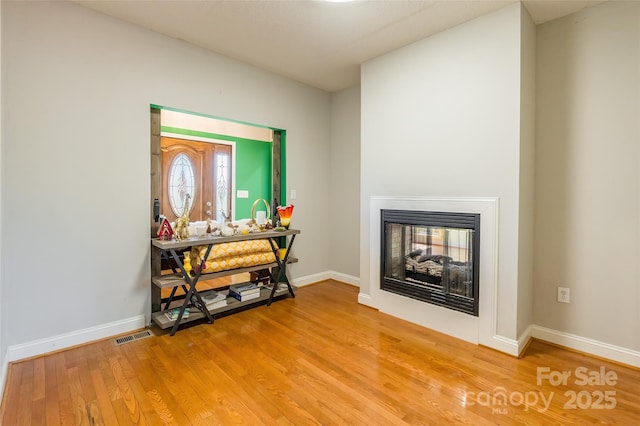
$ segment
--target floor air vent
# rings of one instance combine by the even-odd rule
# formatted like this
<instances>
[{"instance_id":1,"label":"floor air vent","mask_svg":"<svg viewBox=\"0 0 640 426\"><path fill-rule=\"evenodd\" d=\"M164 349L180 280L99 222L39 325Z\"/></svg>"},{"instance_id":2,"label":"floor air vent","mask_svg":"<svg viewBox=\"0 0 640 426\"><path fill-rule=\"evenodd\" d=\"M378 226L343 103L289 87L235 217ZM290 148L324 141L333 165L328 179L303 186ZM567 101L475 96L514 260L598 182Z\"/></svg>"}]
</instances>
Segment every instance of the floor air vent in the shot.
<instances>
[{"instance_id":1,"label":"floor air vent","mask_svg":"<svg viewBox=\"0 0 640 426\"><path fill-rule=\"evenodd\" d=\"M134 341L154 336L154 334L149 330L145 330L143 331L135 334L124 336L114 339L114 343L117 345L120 345Z\"/></svg>"}]
</instances>

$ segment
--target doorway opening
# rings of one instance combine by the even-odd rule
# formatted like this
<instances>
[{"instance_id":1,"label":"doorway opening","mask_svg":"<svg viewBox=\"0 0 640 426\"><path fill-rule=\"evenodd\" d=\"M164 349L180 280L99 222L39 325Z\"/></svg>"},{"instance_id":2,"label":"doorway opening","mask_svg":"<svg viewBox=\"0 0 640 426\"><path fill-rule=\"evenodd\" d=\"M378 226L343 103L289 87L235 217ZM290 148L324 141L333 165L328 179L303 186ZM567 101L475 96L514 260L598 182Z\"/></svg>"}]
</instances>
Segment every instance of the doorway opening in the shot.
<instances>
[{"instance_id":1,"label":"doorway opening","mask_svg":"<svg viewBox=\"0 0 640 426\"><path fill-rule=\"evenodd\" d=\"M267 216L274 217L275 208L286 201L280 196L285 193L286 172L286 134L285 130L190 112L181 111L173 108L150 105L150 154L151 164L150 237L156 237L159 225L158 216L165 216L171 222L183 214L188 193L190 201L189 212L190 223L210 220L223 224L228 219L237 221L250 218L253 204L258 199L268 200L271 210ZM245 277L234 276L207 281L200 281L198 285L206 289L232 284L232 278L247 281ZM163 295L160 289L152 285L152 312L159 310ZM151 256L151 276L161 275L163 271L161 259Z\"/></svg>"}]
</instances>

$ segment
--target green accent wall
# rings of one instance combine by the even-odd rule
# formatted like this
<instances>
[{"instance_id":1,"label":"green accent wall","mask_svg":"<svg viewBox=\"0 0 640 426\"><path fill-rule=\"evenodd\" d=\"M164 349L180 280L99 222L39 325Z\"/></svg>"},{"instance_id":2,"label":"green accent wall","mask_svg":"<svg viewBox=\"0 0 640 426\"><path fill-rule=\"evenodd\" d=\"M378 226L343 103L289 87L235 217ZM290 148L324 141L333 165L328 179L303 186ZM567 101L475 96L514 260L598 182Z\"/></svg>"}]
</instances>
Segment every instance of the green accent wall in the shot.
<instances>
[{"instance_id":1,"label":"green accent wall","mask_svg":"<svg viewBox=\"0 0 640 426\"><path fill-rule=\"evenodd\" d=\"M236 142L236 168L235 172L236 186L236 196L238 190L248 190L249 198L235 198L235 219L248 218L251 216L251 209L255 200L260 199L264 199L270 202L272 190L272 175L271 171L272 161L272 143L266 142L242 140ZM265 210L263 203L259 203L257 210Z\"/></svg>"},{"instance_id":2,"label":"green accent wall","mask_svg":"<svg viewBox=\"0 0 640 426\"><path fill-rule=\"evenodd\" d=\"M286 176L286 131L281 129L281 188L282 200L280 200L280 205L285 205L289 204L288 202L286 182L287 181Z\"/></svg>"}]
</instances>

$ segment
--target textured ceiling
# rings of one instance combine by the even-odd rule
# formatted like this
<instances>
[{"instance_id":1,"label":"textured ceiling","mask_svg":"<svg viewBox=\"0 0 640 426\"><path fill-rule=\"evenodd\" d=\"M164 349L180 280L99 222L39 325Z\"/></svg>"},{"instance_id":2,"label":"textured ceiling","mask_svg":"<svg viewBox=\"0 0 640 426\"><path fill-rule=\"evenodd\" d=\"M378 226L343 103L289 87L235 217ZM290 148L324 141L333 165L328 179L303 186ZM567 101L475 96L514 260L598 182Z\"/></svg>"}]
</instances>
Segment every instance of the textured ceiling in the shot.
<instances>
[{"instance_id":1,"label":"textured ceiling","mask_svg":"<svg viewBox=\"0 0 640 426\"><path fill-rule=\"evenodd\" d=\"M428 1L404 0L333 2L317 0L279 1L271 0L252 1L131 0L127 1L69 0L83 6L151 30L198 46L329 92L337 91L359 83L361 63L378 56L503 7L519 0L446 0ZM557 0L524 0L523 3L536 23L542 23L574 12L603 1Z\"/></svg>"}]
</instances>

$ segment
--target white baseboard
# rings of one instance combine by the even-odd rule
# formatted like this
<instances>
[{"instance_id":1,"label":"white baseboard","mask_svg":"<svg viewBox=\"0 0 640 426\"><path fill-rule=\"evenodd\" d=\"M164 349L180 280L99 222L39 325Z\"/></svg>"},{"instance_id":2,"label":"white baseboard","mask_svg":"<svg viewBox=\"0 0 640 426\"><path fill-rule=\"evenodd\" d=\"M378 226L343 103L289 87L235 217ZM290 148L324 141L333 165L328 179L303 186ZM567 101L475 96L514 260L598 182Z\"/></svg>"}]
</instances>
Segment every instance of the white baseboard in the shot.
<instances>
[{"instance_id":1,"label":"white baseboard","mask_svg":"<svg viewBox=\"0 0 640 426\"><path fill-rule=\"evenodd\" d=\"M517 356L521 356L523 354L523 350L527 347L528 342L531 340L532 336L532 331L533 325L529 325L526 330L522 333L518 339L517 344Z\"/></svg>"},{"instance_id":2,"label":"white baseboard","mask_svg":"<svg viewBox=\"0 0 640 426\"><path fill-rule=\"evenodd\" d=\"M519 352L519 348L518 341L516 340L499 335L494 335L489 342L483 343L484 345L501 352L517 357Z\"/></svg>"},{"instance_id":3,"label":"white baseboard","mask_svg":"<svg viewBox=\"0 0 640 426\"><path fill-rule=\"evenodd\" d=\"M8 358L8 350L6 350L4 355L2 359L2 364L0 367L1 368L0 373L0 401L2 401L6 384L9 363Z\"/></svg>"},{"instance_id":4,"label":"white baseboard","mask_svg":"<svg viewBox=\"0 0 640 426\"><path fill-rule=\"evenodd\" d=\"M334 271L328 271L331 277L331 279L345 283L353 286L360 287L360 281L359 277L354 276Z\"/></svg>"},{"instance_id":5,"label":"white baseboard","mask_svg":"<svg viewBox=\"0 0 640 426\"><path fill-rule=\"evenodd\" d=\"M301 287L312 284L322 281L327 280L331 278L329 271L318 273L297 278L293 279L291 283L297 287Z\"/></svg>"},{"instance_id":6,"label":"white baseboard","mask_svg":"<svg viewBox=\"0 0 640 426\"><path fill-rule=\"evenodd\" d=\"M582 352L586 354L638 368L640 368L640 352L599 341L535 325L530 325L519 337L517 341L497 335L493 337L491 346L495 349L511 355L518 356L522 355L530 339L533 338Z\"/></svg>"},{"instance_id":7,"label":"white baseboard","mask_svg":"<svg viewBox=\"0 0 640 426\"><path fill-rule=\"evenodd\" d=\"M303 287L303 286L331 279L359 287L359 278L354 276L349 275L334 271L326 271L319 273L297 278L292 280L292 284L298 287Z\"/></svg>"},{"instance_id":8,"label":"white baseboard","mask_svg":"<svg viewBox=\"0 0 640 426\"><path fill-rule=\"evenodd\" d=\"M530 326L532 337L562 346L606 359L635 367L640 369L640 352L572 334L558 331L535 325Z\"/></svg>"},{"instance_id":9,"label":"white baseboard","mask_svg":"<svg viewBox=\"0 0 640 426\"><path fill-rule=\"evenodd\" d=\"M145 328L145 315L141 315L130 318L105 324L34 341L16 345L9 346L5 359L7 363L43 354L102 339L140 329Z\"/></svg>"},{"instance_id":10,"label":"white baseboard","mask_svg":"<svg viewBox=\"0 0 640 426\"><path fill-rule=\"evenodd\" d=\"M367 294L361 292L361 293L358 294L358 303L375 309L379 308L374 304L372 300L371 295Z\"/></svg>"}]
</instances>

